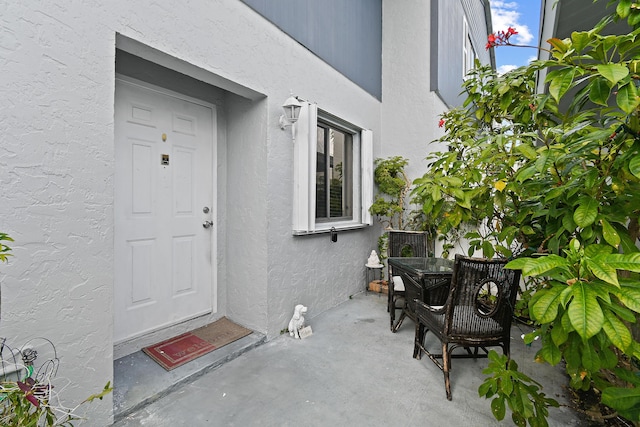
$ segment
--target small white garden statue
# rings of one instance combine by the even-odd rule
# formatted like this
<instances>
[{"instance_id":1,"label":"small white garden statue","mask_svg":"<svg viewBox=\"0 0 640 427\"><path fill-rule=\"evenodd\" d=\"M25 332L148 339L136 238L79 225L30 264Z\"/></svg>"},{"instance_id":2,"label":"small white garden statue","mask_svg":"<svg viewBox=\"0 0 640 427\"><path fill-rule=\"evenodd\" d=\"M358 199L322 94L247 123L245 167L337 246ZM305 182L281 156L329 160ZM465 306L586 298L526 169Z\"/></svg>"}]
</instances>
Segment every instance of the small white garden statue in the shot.
<instances>
[{"instance_id":1,"label":"small white garden statue","mask_svg":"<svg viewBox=\"0 0 640 427\"><path fill-rule=\"evenodd\" d=\"M383 267L377 254L375 250L372 250L367 262L366 266L372 268L379 268Z\"/></svg>"},{"instance_id":2,"label":"small white garden statue","mask_svg":"<svg viewBox=\"0 0 640 427\"><path fill-rule=\"evenodd\" d=\"M296 339L300 339L300 330L304 328L305 319L303 315L307 313L307 307L301 304L296 305L294 310L294 314L289 323L288 329L290 336Z\"/></svg>"}]
</instances>

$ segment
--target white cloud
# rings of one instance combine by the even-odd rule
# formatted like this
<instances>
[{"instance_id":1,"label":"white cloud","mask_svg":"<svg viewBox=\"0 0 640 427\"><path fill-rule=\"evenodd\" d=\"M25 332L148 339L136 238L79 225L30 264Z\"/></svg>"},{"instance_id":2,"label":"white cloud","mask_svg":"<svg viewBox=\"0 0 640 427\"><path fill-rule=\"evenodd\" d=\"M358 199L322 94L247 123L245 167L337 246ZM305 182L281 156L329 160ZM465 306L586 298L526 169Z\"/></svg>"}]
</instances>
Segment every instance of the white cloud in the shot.
<instances>
[{"instance_id":1,"label":"white cloud","mask_svg":"<svg viewBox=\"0 0 640 427\"><path fill-rule=\"evenodd\" d=\"M506 65L506 64L497 68L497 73L500 75L504 74L517 68L519 67L515 65Z\"/></svg>"},{"instance_id":2,"label":"white cloud","mask_svg":"<svg viewBox=\"0 0 640 427\"><path fill-rule=\"evenodd\" d=\"M514 44L530 44L534 39L534 38L529 27L521 21L521 15L518 11L518 5L516 2L512 2L500 0L490 0L491 11L492 15L492 24L494 32L505 31L510 27L512 27L519 33L511 37L510 41Z\"/></svg>"}]
</instances>

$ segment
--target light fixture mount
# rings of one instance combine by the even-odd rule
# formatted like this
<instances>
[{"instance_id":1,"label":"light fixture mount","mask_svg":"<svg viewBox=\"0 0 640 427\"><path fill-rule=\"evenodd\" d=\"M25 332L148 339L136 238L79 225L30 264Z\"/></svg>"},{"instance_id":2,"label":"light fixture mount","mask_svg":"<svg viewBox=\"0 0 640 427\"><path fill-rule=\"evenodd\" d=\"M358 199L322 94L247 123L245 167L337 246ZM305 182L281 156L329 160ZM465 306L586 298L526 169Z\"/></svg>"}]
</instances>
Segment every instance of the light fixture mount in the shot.
<instances>
[{"instance_id":1,"label":"light fixture mount","mask_svg":"<svg viewBox=\"0 0 640 427\"><path fill-rule=\"evenodd\" d=\"M300 112L302 105L297 98L292 93L285 101L282 106L284 114L280 116L279 123L282 130L289 126L293 126L297 121L299 117Z\"/></svg>"}]
</instances>

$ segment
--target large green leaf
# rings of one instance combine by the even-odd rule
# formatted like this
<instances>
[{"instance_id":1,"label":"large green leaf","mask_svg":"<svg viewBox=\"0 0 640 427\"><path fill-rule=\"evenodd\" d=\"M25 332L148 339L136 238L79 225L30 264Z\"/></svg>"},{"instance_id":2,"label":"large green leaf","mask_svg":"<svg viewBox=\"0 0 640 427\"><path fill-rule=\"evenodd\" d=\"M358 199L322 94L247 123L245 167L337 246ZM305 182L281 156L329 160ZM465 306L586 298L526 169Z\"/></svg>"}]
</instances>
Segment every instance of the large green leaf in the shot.
<instances>
[{"instance_id":1,"label":"large green leaf","mask_svg":"<svg viewBox=\"0 0 640 427\"><path fill-rule=\"evenodd\" d=\"M619 0L619 2L617 6L616 7L616 13L620 18L625 19L629 16L631 10L631 6L632 0Z\"/></svg>"},{"instance_id":2,"label":"large green leaf","mask_svg":"<svg viewBox=\"0 0 640 427\"><path fill-rule=\"evenodd\" d=\"M590 38L588 32L573 32L571 35L571 39L573 43L573 48L578 52L582 51L583 48L588 45Z\"/></svg>"},{"instance_id":3,"label":"large green leaf","mask_svg":"<svg viewBox=\"0 0 640 427\"><path fill-rule=\"evenodd\" d=\"M573 298L570 303L568 309L568 314L572 324L578 334L584 339L589 339L601 330L604 322L604 316L595 294L590 288L590 283L576 282L572 287L572 291Z\"/></svg>"},{"instance_id":4,"label":"large green leaf","mask_svg":"<svg viewBox=\"0 0 640 427\"><path fill-rule=\"evenodd\" d=\"M522 265L522 274L526 276L538 276L551 270L558 267L567 267L567 260L564 258L554 254L551 254L546 256L538 258L528 258L528 261Z\"/></svg>"},{"instance_id":5,"label":"large green leaf","mask_svg":"<svg viewBox=\"0 0 640 427\"><path fill-rule=\"evenodd\" d=\"M615 314L608 310L604 310L604 318L603 329L610 340L614 345L622 351L625 352L631 344L632 340L632 336L629 330L625 325Z\"/></svg>"},{"instance_id":6,"label":"large green leaf","mask_svg":"<svg viewBox=\"0 0 640 427\"><path fill-rule=\"evenodd\" d=\"M566 289L560 286L555 286L551 288L540 290L537 293L536 298L531 300L529 309L532 317L540 323L550 323L554 321L557 316L559 307L562 303L563 296L562 292Z\"/></svg>"},{"instance_id":7,"label":"large green leaf","mask_svg":"<svg viewBox=\"0 0 640 427\"><path fill-rule=\"evenodd\" d=\"M593 103L605 106L608 106L608 101L611 91L611 85L607 79L599 77L601 78L597 78L591 83L589 93L589 98Z\"/></svg>"},{"instance_id":8,"label":"large green leaf","mask_svg":"<svg viewBox=\"0 0 640 427\"><path fill-rule=\"evenodd\" d=\"M552 164L552 160L550 157L550 151L548 150L542 150L539 154L537 159L535 162L536 170L539 172L543 172L547 170Z\"/></svg>"},{"instance_id":9,"label":"large green leaf","mask_svg":"<svg viewBox=\"0 0 640 427\"><path fill-rule=\"evenodd\" d=\"M601 219L603 236L606 242L612 246L616 248L620 245L620 237L617 232L605 218Z\"/></svg>"},{"instance_id":10,"label":"large green leaf","mask_svg":"<svg viewBox=\"0 0 640 427\"><path fill-rule=\"evenodd\" d=\"M506 407L505 402L503 397L497 397L491 401L491 409L494 416L498 421L500 421L505 418L506 411Z\"/></svg>"},{"instance_id":11,"label":"large green leaf","mask_svg":"<svg viewBox=\"0 0 640 427\"><path fill-rule=\"evenodd\" d=\"M576 71L573 67L567 67L567 68L559 70L557 74L551 81L549 87L549 92L554 99L558 102L571 87L575 77Z\"/></svg>"},{"instance_id":12,"label":"large green leaf","mask_svg":"<svg viewBox=\"0 0 640 427\"><path fill-rule=\"evenodd\" d=\"M635 238L632 238L627 232L626 228L620 224L614 224L615 229L616 228L621 239L620 248L621 246L623 254L628 254L640 252L640 250L635 244Z\"/></svg>"},{"instance_id":13,"label":"large green leaf","mask_svg":"<svg viewBox=\"0 0 640 427\"><path fill-rule=\"evenodd\" d=\"M617 304L601 304L604 310L609 310L622 320L631 323L635 323L636 319L633 311L621 305L616 303Z\"/></svg>"},{"instance_id":14,"label":"large green leaf","mask_svg":"<svg viewBox=\"0 0 640 427\"><path fill-rule=\"evenodd\" d=\"M510 269L518 270L522 270L532 259L533 258L523 257L522 258L518 258L513 260L509 262L505 265L505 268Z\"/></svg>"},{"instance_id":15,"label":"large green leaf","mask_svg":"<svg viewBox=\"0 0 640 427\"><path fill-rule=\"evenodd\" d=\"M589 258L595 258L601 256L606 256L612 253L612 249L610 246L602 244L592 244L584 247L584 255Z\"/></svg>"},{"instance_id":16,"label":"large green leaf","mask_svg":"<svg viewBox=\"0 0 640 427\"><path fill-rule=\"evenodd\" d=\"M548 363L551 365L555 365L562 360L562 353L558 347L550 340L544 340L542 346L537 355L541 357Z\"/></svg>"},{"instance_id":17,"label":"large green leaf","mask_svg":"<svg viewBox=\"0 0 640 427\"><path fill-rule=\"evenodd\" d=\"M511 105L513 96L511 92L508 92L501 98L500 103L500 108L503 110L507 110L510 105Z\"/></svg>"},{"instance_id":18,"label":"large green leaf","mask_svg":"<svg viewBox=\"0 0 640 427\"><path fill-rule=\"evenodd\" d=\"M500 377L500 391L506 395L510 395L513 391L513 383L511 380L510 374L508 372L504 372Z\"/></svg>"},{"instance_id":19,"label":"large green leaf","mask_svg":"<svg viewBox=\"0 0 640 427\"><path fill-rule=\"evenodd\" d=\"M622 415L629 420L640 421L640 388L626 388L610 387L603 390L601 399L603 403L618 411Z\"/></svg>"},{"instance_id":20,"label":"large green leaf","mask_svg":"<svg viewBox=\"0 0 640 427\"><path fill-rule=\"evenodd\" d=\"M640 154L637 154L630 160L629 165L629 169L632 174L637 178L640 178Z\"/></svg>"},{"instance_id":21,"label":"large green leaf","mask_svg":"<svg viewBox=\"0 0 640 427\"><path fill-rule=\"evenodd\" d=\"M619 64L600 64L595 67L601 75L613 84L615 84L629 75L629 70L625 65Z\"/></svg>"},{"instance_id":22,"label":"large green leaf","mask_svg":"<svg viewBox=\"0 0 640 427\"><path fill-rule=\"evenodd\" d=\"M598 354L593 346L587 344L582 347L582 356L581 361L583 366L589 371L593 372L599 370L601 366Z\"/></svg>"},{"instance_id":23,"label":"large green leaf","mask_svg":"<svg viewBox=\"0 0 640 427\"><path fill-rule=\"evenodd\" d=\"M617 104L625 113L629 114L633 113L640 103L640 98L639 98L637 89L634 82L629 82L619 87L618 92L616 99Z\"/></svg>"},{"instance_id":24,"label":"large green leaf","mask_svg":"<svg viewBox=\"0 0 640 427\"><path fill-rule=\"evenodd\" d=\"M601 307L605 307L607 304L611 304L611 295L614 294L614 295L619 291L619 287L607 283L599 280L595 280L591 282L589 287L591 291L593 291L599 300Z\"/></svg>"},{"instance_id":25,"label":"large green leaf","mask_svg":"<svg viewBox=\"0 0 640 427\"><path fill-rule=\"evenodd\" d=\"M634 252L635 253L615 254L610 254L603 257L604 262L611 267L617 269L631 271L636 272L640 272L640 253Z\"/></svg>"},{"instance_id":26,"label":"large green leaf","mask_svg":"<svg viewBox=\"0 0 640 427\"><path fill-rule=\"evenodd\" d=\"M636 288L625 287L623 282L620 283L623 285L617 295L620 301L628 308L636 312L636 313L640 313L640 289Z\"/></svg>"},{"instance_id":27,"label":"large green leaf","mask_svg":"<svg viewBox=\"0 0 640 427\"><path fill-rule=\"evenodd\" d=\"M564 352L564 358L566 362L568 367L572 367L574 368L580 366L581 360L581 355L582 341L577 334L571 334Z\"/></svg>"},{"instance_id":28,"label":"large green leaf","mask_svg":"<svg viewBox=\"0 0 640 427\"><path fill-rule=\"evenodd\" d=\"M535 165L532 165L525 168L521 169L520 169L516 175L515 179L520 182L523 182L528 179L532 177L536 174L537 171Z\"/></svg>"},{"instance_id":29,"label":"large green leaf","mask_svg":"<svg viewBox=\"0 0 640 427\"><path fill-rule=\"evenodd\" d=\"M630 16L628 18L628 23L631 27L636 28L639 23L640 25L640 12L636 9L632 10L631 10Z\"/></svg>"},{"instance_id":30,"label":"large green leaf","mask_svg":"<svg viewBox=\"0 0 640 427\"><path fill-rule=\"evenodd\" d=\"M551 338L556 346L560 346L561 345L567 341L569 335L567 330L564 328L557 325L552 328L551 329L551 333L550 331Z\"/></svg>"},{"instance_id":31,"label":"large green leaf","mask_svg":"<svg viewBox=\"0 0 640 427\"><path fill-rule=\"evenodd\" d=\"M586 259L586 264L589 269L595 276L604 281L613 285L618 286L617 272L616 269L602 262L604 257L593 259Z\"/></svg>"},{"instance_id":32,"label":"large green leaf","mask_svg":"<svg viewBox=\"0 0 640 427\"><path fill-rule=\"evenodd\" d=\"M584 228L594 223L597 217L598 213L598 203L595 199L591 198L582 198L579 205L574 212L573 217L576 224L580 227Z\"/></svg>"},{"instance_id":33,"label":"large green leaf","mask_svg":"<svg viewBox=\"0 0 640 427\"><path fill-rule=\"evenodd\" d=\"M568 48L564 41L558 38L551 38L546 41L550 44L557 50L563 53L567 51L569 49Z\"/></svg>"}]
</instances>

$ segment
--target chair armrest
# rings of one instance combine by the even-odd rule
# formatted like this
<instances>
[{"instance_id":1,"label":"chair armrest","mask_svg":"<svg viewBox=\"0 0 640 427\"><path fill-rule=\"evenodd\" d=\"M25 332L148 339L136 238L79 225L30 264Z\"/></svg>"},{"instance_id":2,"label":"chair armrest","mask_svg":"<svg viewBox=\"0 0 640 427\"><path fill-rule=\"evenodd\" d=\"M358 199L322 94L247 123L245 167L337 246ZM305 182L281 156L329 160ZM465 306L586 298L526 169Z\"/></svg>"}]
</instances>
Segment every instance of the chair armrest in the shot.
<instances>
[{"instance_id":1,"label":"chair armrest","mask_svg":"<svg viewBox=\"0 0 640 427\"><path fill-rule=\"evenodd\" d=\"M418 313L423 312L430 312L436 314L444 314L445 310L446 310L447 304L443 305L433 306L427 304L417 299L415 299L416 308L416 312Z\"/></svg>"},{"instance_id":2,"label":"chair armrest","mask_svg":"<svg viewBox=\"0 0 640 427\"><path fill-rule=\"evenodd\" d=\"M424 286L427 291L433 291L440 292L445 287L447 291L450 288L452 279L450 275L449 277L441 277L438 279L431 279L432 281Z\"/></svg>"}]
</instances>

